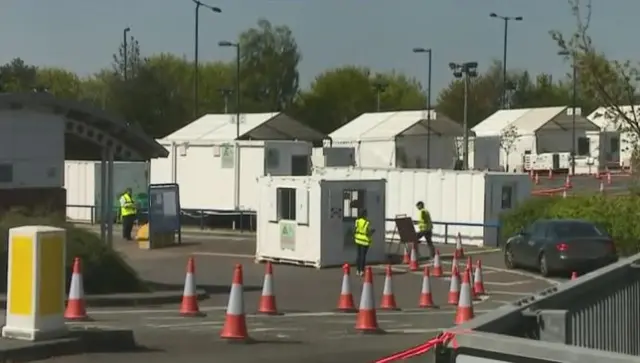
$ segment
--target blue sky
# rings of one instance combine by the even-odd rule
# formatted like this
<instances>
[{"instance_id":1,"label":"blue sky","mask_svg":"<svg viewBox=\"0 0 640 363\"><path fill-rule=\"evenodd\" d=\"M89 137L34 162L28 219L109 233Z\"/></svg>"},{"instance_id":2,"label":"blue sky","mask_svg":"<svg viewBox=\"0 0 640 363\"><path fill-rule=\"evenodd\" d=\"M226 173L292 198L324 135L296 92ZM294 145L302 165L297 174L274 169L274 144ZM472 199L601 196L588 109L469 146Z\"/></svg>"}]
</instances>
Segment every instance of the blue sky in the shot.
<instances>
[{"instance_id":1,"label":"blue sky","mask_svg":"<svg viewBox=\"0 0 640 363\"><path fill-rule=\"evenodd\" d=\"M228 0L208 0L210 4L222 7L222 15L201 11L200 56L202 60L230 60L233 56L229 50L216 47L217 41L224 39L235 39L241 31L255 24L258 18L265 17L275 24L286 24L292 29L303 55L300 67L302 85L307 87L317 74L328 68L350 64L364 65L380 71L395 69L426 81L426 57L410 53L414 46L432 47L434 56L434 92L446 86L451 79L447 64L451 61L477 60L482 70L494 59L501 59L503 46L503 23L488 16L489 12L524 17L524 21L510 24L508 66L515 68L528 69L534 73L547 72L562 78L567 67L556 54L557 48L548 35L550 28L571 33L575 25L566 0ZM139 40L144 54L167 52L193 57L194 4L189 0L0 0L0 62L4 63L16 56L36 65L61 66L85 75L107 66L122 37L122 30L129 25L132 29L132 34ZM640 0L594 0L592 35L599 48L613 57L625 59L640 59L640 48L636 47L637 17L640 12Z\"/></svg>"}]
</instances>

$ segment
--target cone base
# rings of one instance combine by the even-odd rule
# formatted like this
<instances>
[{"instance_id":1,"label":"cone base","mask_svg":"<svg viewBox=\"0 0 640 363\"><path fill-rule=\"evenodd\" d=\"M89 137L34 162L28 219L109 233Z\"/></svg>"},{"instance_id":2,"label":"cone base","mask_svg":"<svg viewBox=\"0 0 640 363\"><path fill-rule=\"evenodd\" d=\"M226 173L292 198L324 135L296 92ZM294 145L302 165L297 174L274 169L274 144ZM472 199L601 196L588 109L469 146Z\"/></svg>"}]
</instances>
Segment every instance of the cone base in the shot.
<instances>
[{"instance_id":1,"label":"cone base","mask_svg":"<svg viewBox=\"0 0 640 363\"><path fill-rule=\"evenodd\" d=\"M249 339L246 323L244 315L227 315L223 328L220 334L220 338L228 340L232 340L241 341Z\"/></svg>"},{"instance_id":2,"label":"cone base","mask_svg":"<svg viewBox=\"0 0 640 363\"><path fill-rule=\"evenodd\" d=\"M258 310L257 313L261 315L275 316L282 315L284 314L275 310L271 311L272 310Z\"/></svg>"},{"instance_id":3,"label":"cone base","mask_svg":"<svg viewBox=\"0 0 640 363\"><path fill-rule=\"evenodd\" d=\"M93 321L93 319L86 315L66 315L65 313L64 319L68 321L82 321L86 322L89 321Z\"/></svg>"},{"instance_id":4,"label":"cone base","mask_svg":"<svg viewBox=\"0 0 640 363\"><path fill-rule=\"evenodd\" d=\"M334 309L334 312L341 313L346 313L344 314L351 313L357 313L358 311L359 310L354 307L350 308L340 308Z\"/></svg>"},{"instance_id":5,"label":"cone base","mask_svg":"<svg viewBox=\"0 0 640 363\"><path fill-rule=\"evenodd\" d=\"M365 335L381 335L386 333L385 331L379 328L366 329L362 329L356 328L357 333Z\"/></svg>"},{"instance_id":6,"label":"cone base","mask_svg":"<svg viewBox=\"0 0 640 363\"><path fill-rule=\"evenodd\" d=\"M387 311L401 311L401 309L397 307L393 306L382 306L378 309L380 310Z\"/></svg>"},{"instance_id":7,"label":"cone base","mask_svg":"<svg viewBox=\"0 0 640 363\"><path fill-rule=\"evenodd\" d=\"M432 271L430 276L433 277L442 277L445 275L441 272L443 271L437 272L438 273Z\"/></svg>"},{"instance_id":8,"label":"cone base","mask_svg":"<svg viewBox=\"0 0 640 363\"><path fill-rule=\"evenodd\" d=\"M474 318L474 314L472 310L470 309L465 309L461 311L459 310L456 315L454 323L458 325L465 323L470 320Z\"/></svg>"}]
</instances>

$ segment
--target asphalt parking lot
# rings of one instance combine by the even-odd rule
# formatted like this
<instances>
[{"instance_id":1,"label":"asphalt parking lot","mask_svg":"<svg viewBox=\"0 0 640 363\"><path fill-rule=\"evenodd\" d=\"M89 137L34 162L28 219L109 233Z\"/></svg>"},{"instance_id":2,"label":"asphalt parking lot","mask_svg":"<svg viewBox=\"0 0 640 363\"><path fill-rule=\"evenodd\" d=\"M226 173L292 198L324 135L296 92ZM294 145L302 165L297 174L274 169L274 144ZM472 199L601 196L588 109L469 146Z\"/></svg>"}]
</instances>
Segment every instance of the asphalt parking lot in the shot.
<instances>
[{"instance_id":1,"label":"asphalt parking lot","mask_svg":"<svg viewBox=\"0 0 640 363\"><path fill-rule=\"evenodd\" d=\"M255 362L258 356L261 362L329 362L341 361L367 362L426 341L440 331L453 325L456 307L445 305L450 282L447 277L432 278L432 291L437 309L424 310L417 308L422 276L421 272L409 272L404 265L394 265L394 292L400 311L378 311L378 324L387 334L371 336L354 332L355 315L335 312L340 290L342 275L341 269L316 269L283 265L274 266L275 293L281 316L256 316L265 266L254 263L252 254L255 244L252 236L225 236L199 235L185 238L185 246L155 251L140 251L129 245L119 244L120 249L144 278L159 286L179 288L183 285L185 266L188 256L195 256L198 287L207 290L210 297L199 305L207 316L198 318L185 318L178 316L178 306L142 307L115 309L89 309L93 321L73 324L109 328L129 328L134 330L138 341L144 347L141 351L117 355L123 361L144 358L163 362L182 358L194 363L216 361ZM484 267L484 281L488 296L474 303L476 315L483 313L560 282L540 277L528 272L504 270L501 253L469 249L474 259L481 259ZM234 267L238 263L243 264L245 309L249 334L257 343L248 345L229 345L219 340L218 336L224 322L226 304ZM112 361L115 357L106 353L50 359L49 362L89 362ZM384 265L374 266L374 285L376 304L380 300L384 278ZM360 296L361 279L351 276L351 287L357 305ZM449 258L443 258L443 268L448 271L451 266ZM442 251L450 248L442 245Z\"/></svg>"}]
</instances>

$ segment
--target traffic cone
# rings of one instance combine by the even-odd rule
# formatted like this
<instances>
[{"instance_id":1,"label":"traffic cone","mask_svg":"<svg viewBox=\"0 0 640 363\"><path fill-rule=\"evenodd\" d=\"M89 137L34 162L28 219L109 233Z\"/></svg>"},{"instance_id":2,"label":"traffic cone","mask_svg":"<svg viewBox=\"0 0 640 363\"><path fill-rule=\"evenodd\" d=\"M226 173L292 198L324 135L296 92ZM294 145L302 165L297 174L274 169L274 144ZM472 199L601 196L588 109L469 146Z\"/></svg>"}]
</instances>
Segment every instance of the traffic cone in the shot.
<instances>
[{"instance_id":1,"label":"traffic cone","mask_svg":"<svg viewBox=\"0 0 640 363\"><path fill-rule=\"evenodd\" d=\"M410 260L409 249L408 244L405 244L404 248L404 252L402 262L402 264L406 264L407 266L410 262Z\"/></svg>"},{"instance_id":2,"label":"traffic cone","mask_svg":"<svg viewBox=\"0 0 640 363\"><path fill-rule=\"evenodd\" d=\"M553 173L552 169L549 169L548 174L548 179L551 180L553 179Z\"/></svg>"},{"instance_id":3,"label":"traffic cone","mask_svg":"<svg viewBox=\"0 0 640 363\"><path fill-rule=\"evenodd\" d=\"M432 272L432 276L437 277L442 277L443 273L441 264L440 259L440 254L439 250L436 250L435 253L433 263Z\"/></svg>"},{"instance_id":4,"label":"traffic cone","mask_svg":"<svg viewBox=\"0 0 640 363\"><path fill-rule=\"evenodd\" d=\"M452 259L452 261L451 274L453 275L456 268L460 268L459 267L458 259L455 254L454 255Z\"/></svg>"},{"instance_id":5,"label":"traffic cone","mask_svg":"<svg viewBox=\"0 0 640 363\"><path fill-rule=\"evenodd\" d=\"M276 306L276 298L274 294L273 287L273 271L271 262L267 261L265 268L265 274L263 284L263 288L259 304L258 312L262 314L274 315L278 314Z\"/></svg>"},{"instance_id":6,"label":"traffic cone","mask_svg":"<svg viewBox=\"0 0 640 363\"><path fill-rule=\"evenodd\" d=\"M81 261L79 257L74 258L72 275L67 304L64 316L66 320L88 320L89 318L86 311L86 306L84 298L83 280L81 268Z\"/></svg>"},{"instance_id":7,"label":"traffic cone","mask_svg":"<svg viewBox=\"0 0 640 363\"><path fill-rule=\"evenodd\" d=\"M249 339L246 322L244 308L243 283L242 265L238 264L235 267L226 314L225 321L220 336L223 339L235 342L247 342Z\"/></svg>"},{"instance_id":8,"label":"traffic cone","mask_svg":"<svg viewBox=\"0 0 640 363\"><path fill-rule=\"evenodd\" d=\"M411 246L411 252L409 266L409 270L412 271L417 271L419 270L419 266L417 258L416 244L414 242Z\"/></svg>"},{"instance_id":9,"label":"traffic cone","mask_svg":"<svg viewBox=\"0 0 640 363\"><path fill-rule=\"evenodd\" d=\"M459 300L460 292L459 274L456 266L454 265L450 282L450 287L448 295L448 303L452 305L457 305Z\"/></svg>"},{"instance_id":10,"label":"traffic cone","mask_svg":"<svg viewBox=\"0 0 640 363\"><path fill-rule=\"evenodd\" d=\"M472 300L479 300L478 295L477 297L473 288L474 284L473 268L473 264L471 256L467 256L467 262L465 268L465 272L466 270L470 271L469 278L470 276L470 281L469 281L471 288L471 296Z\"/></svg>"},{"instance_id":11,"label":"traffic cone","mask_svg":"<svg viewBox=\"0 0 640 363\"><path fill-rule=\"evenodd\" d=\"M578 279L578 276L577 272L573 271L575 272L572 272L571 276L571 280L575 280Z\"/></svg>"},{"instance_id":12,"label":"traffic cone","mask_svg":"<svg viewBox=\"0 0 640 363\"><path fill-rule=\"evenodd\" d=\"M195 272L195 262L193 256L188 259L183 296L182 301L179 312L181 316L191 317L202 316L199 310L196 291Z\"/></svg>"},{"instance_id":13,"label":"traffic cone","mask_svg":"<svg viewBox=\"0 0 640 363\"><path fill-rule=\"evenodd\" d=\"M484 295L486 294L483 282L483 277L481 260L478 260L476 266L474 280L473 288L474 292L477 296Z\"/></svg>"},{"instance_id":14,"label":"traffic cone","mask_svg":"<svg viewBox=\"0 0 640 363\"><path fill-rule=\"evenodd\" d=\"M571 176L568 174L566 177L564 185L565 189L571 189L572 187Z\"/></svg>"},{"instance_id":15,"label":"traffic cone","mask_svg":"<svg viewBox=\"0 0 640 363\"><path fill-rule=\"evenodd\" d=\"M535 173L534 180L535 185L539 185L540 184L540 180L539 175L538 173Z\"/></svg>"},{"instance_id":16,"label":"traffic cone","mask_svg":"<svg viewBox=\"0 0 640 363\"><path fill-rule=\"evenodd\" d=\"M362 333L380 333L381 331L378 325L375 306L373 287L373 276L371 267L366 267L360 302L356 320L355 329Z\"/></svg>"},{"instance_id":17,"label":"traffic cone","mask_svg":"<svg viewBox=\"0 0 640 363\"><path fill-rule=\"evenodd\" d=\"M599 170L596 170L594 176L597 179L601 179L601 175Z\"/></svg>"},{"instance_id":18,"label":"traffic cone","mask_svg":"<svg viewBox=\"0 0 640 363\"><path fill-rule=\"evenodd\" d=\"M430 308L435 307L431 291L430 274L428 266L425 266L423 276L421 292L419 300L419 308Z\"/></svg>"},{"instance_id":19,"label":"traffic cone","mask_svg":"<svg viewBox=\"0 0 640 363\"><path fill-rule=\"evenodd\" d=\"M396 303L395 297L393 292L392 277L392 272L391 265L386 265L386 274L384 284L383 293L380 306L380 309L385 310L398 310Z\"/></svg>"},{"instance_id":20,"label":"traffic cone","mask_svg":"<svg viewBox=\"0 0 640 363\"><path fill-rule=\"evenodd\" d=\"M609 170L607 173L607 185L611 185L612 183L612 178L611 173Z\"/></svg>"},{"instance_id":21,"label":"traffic cone","mask_svg":"<svg viewBox=\"0 0 640 363\"><path fill-rule=\"evenodd\" d=\"M600 193L604 193L605 191L604 182L601 180L599 184L599 189Z\"/></svg>"},{"instance_id":22,"label":"traffic cone","mask_svg":"<svg viewBox=\"0 0 640 363\"><path fill-rule=\"evenodd\" d=\"M474 317L474 314L471 296L470 275L471 271L467 269L463 274L462 283L460 287L459 301L457 305L457 309L455 319L455 324L461 324L466 322L470 320Z\"/></svg>"},{"instance_id":23,"label":"traffic cone","mask_svg":"<svg viewBox=\"0 0 640 363\"><path fill-rule=\"evenodd\" d=\"M343 276L340 296L339 298L337 310L341 312L345 312L349 313L356 312L357 310L354 303L353 296L351 292L350 285L350 268L349 264L343 264Z\"/></svg>"},{"instance_id":24,"label":"traffic cone","mask_svg":"<svg viewBox=\"0 0 640 363\"><path fill-rule=\"evenodd\" d=\"M458 257L459 258L464 258L464 251L462 245L462 239L461 234L462 233L458 232L456 242L455 252L454 256Z\"/></svg>"},{"instance_id":25,"label":"traffic cone","mask_svg":"<svg viewBox=\"0 0 640 363\"><path fill-rule=\"evenodd\" d=\"M567 198L567 189L563 189L562 196L562 198Z\"/></svg>"}]
</instances>

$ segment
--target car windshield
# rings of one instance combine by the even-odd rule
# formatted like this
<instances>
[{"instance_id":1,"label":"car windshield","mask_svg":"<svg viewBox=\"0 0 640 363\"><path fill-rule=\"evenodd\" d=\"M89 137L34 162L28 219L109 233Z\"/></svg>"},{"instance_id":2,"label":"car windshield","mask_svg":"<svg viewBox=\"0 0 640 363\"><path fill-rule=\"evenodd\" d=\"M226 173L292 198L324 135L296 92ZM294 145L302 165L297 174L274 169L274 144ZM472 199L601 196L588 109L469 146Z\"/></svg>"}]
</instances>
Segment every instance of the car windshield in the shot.
<instances>
[{"instance_id":1,"label":"car windshield","mask_svg":"<svg viewBox=\"0 0 640 363\"><path fill-rule=\"evenodd\" d=\"M602 237L607 235L593 224L581 222L562 222L554 225L554 231L558 238L570 238L593 237Z\"/></svg>"}]
</instances>

